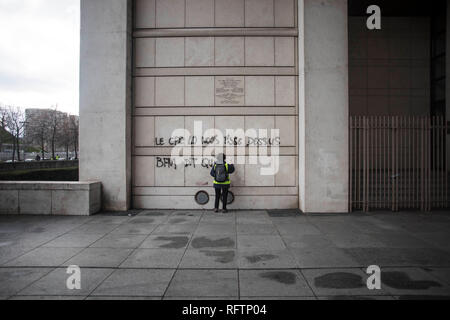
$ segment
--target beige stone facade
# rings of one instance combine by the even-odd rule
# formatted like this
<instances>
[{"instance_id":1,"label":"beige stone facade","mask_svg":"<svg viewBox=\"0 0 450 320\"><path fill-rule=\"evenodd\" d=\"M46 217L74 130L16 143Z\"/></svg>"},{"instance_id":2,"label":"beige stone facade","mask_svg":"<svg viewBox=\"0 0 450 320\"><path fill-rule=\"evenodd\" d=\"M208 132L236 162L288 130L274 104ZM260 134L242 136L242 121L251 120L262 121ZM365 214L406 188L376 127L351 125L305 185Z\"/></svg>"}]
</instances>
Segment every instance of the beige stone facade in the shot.
<instances>
[{"instance_id":1,"label":"beige stone facade","mask_svg":"<svg viewBox=\"0 0 450 320\"><path fill-rule=\"evenodd\" d=\"M135 5L134 54L133 162L132 197L133 206L137 208L209 208L211 203L200 207L194 200L195 192L206 189L213 197L212 180L209 174L210 167L198 152L193 156L199 163L195 166L165 166L170 157L174 130L181 128L193 131L195 121L202 121L203 130L217 129L224 134L227 129L279 129L280 163L282 168L276 175L264 176L260 175L260 165L249 164L249 159L236 165L236 172L232 177L232 190L235 195L235 202L231 207L240 209L273 208L298 208L298 140L298 110L297 23L297 4L295 0L221 1L200 0L164 1L137 0ZM247 140L237 145L246 156L249 152ZM261 28L256 36L251 33L254 27ZM233 98L227 97L232 90ZM203 143L203 149L209 146Z\"/></svg>"},{"instance_id":2,"label":"beige stone facade","mask_svg":"<svg viewBox=\"0 0 450 320\"><path fill-rule=\"evenodd\" d=\"M233 145L233 153L241 156L229 159L236 164L236 172L232 177L232 189L236 201L229 207L235 209L276 209L297 208L311 212L345 212L348 208L348 149L347 136L348 92L347 19L347 0L326 1L321 4L310 0L82 0L81 5L81 72L80 91L81 141L80 180L100 180L103 185L103 208L111 210L124 210L130 208L211 208L211 203L199 207L193 197L201 189L213 194L209 172L212 161L215 132L224 135L231 129L248 133L245 137L226 136L226 146ZM202 141L191 152L185 165L174 165L170 153L183 141ZM252 157L256 145L269 155L279 154L279 170L270 176L261 173L268 168L261 157ZM188 136L173 135L176 129L190 130ZM200 120L204 133L193 132ZM261 136L260 129L267 130L268 137Z\"/></svg>"}]
</instances>

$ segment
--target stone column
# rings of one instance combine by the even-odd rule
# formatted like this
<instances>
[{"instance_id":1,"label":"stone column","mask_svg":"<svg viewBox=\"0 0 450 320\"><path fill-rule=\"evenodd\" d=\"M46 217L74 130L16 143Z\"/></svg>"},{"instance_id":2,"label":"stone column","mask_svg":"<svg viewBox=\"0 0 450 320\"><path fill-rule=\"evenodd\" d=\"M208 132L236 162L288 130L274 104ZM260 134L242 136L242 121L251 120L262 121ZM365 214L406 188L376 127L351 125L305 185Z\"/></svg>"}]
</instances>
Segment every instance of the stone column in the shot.
<instances>
[{"instance_id":1,"label":"stone column","mask_svg":"<svg viewBox=\"0 0 450 320\"><path fill-rule=\"evenodd\" d=\"M348 137L349 100L348 85L348 25L347 0L299 0L299 82L300 86L299 93L299 155L300 209L305 212L348 212L349 172Z\"/></svg>"},{"instance_id":2,"label":"stone column","mask_svg":"<svg viewBox=\"0 0 450 320\"><path fill-rule=\"evenodd\" d=\"M80 107L80 180L86 181L93 180L98 180L102 182L103 197L103 207L107 210L127 210L130 204L131 140L131 61L132 0L81 0Z\"/></svg>"},{"instance_id":3,"label":"stone column","mask_svg":"<svg viewBox=\"0 0 450 320\"><path fill-rule=\"evenodd\" d=\"M446 21L447 25L446 30L446 98L446 119L448 123L450 120L450 0L447 0L447 12ZM450 171L450 136L447 135L447 167Z\"/></svg>"}]
</instances>

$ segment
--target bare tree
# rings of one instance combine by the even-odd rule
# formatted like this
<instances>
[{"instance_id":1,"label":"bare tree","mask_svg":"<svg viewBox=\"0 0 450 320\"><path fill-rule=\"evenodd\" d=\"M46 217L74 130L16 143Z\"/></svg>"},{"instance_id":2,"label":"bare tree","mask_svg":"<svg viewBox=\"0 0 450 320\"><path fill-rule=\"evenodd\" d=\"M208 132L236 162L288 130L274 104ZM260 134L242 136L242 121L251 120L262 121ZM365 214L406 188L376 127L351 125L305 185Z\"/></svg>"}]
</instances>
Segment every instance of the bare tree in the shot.
<instances>
[{"instance_id":1,"label":"bare tree","mask_svg":"<svg viewBox=\"0 0 450 320\"><path fill-rule=\"evenodd\" d=\"M59 133L59 137L58 141L60 146L63 147L66 153L66 158L68 161L69 157L69 150L72 143L71 128L70 115L66 115L61 118L61 120Z\"/></svg>"},{"instance_id":2,"label":"bare tree","mask_svg":"<svg viewBox=\"0 0 450 320\"><path fill-rule=\"evenodd\" d=\"M48 136L50 144L52 156L52 160L56 159L56 149L62 123L61 118L62 120L62 113L57 111L57 106L55 106L49 113L49 129Z\"/></svg>"},{"instance_id":3,"label":"bare tree","mask_svg":"<svg viewBox=\"0 0 450 320\"><path fill-rule=\"evenodd\" d=\"M44 160L45 158L45 147L47 139L49 135L49 128L50 118L48 112L41 112L31 115L27 119L27 124L25 130L25 137L28 142L39 146L41 154L41 159Z\"/></svg>"},{"instance_id":4,"label":"bare tree","mask_svg":"<svg viewBox=\"0 0 450 320\"><path fill-rule=\"evenodd\" d=\"M0 152L2 152L3 148L3 144L7 138L6 135L7 127L6 129L7 114L7 110L4 106L0 105Z\"/></svg>"},{"instance_id":5,"label":"bare tree","mask_svg":"<svg viewBox=\"0 0 450 320\"><path fill-rule=\"evenodd\" d=\"M21 162L20 155L20 139L22 138L26 122L24 113L21 109L17 107L9 106L7 110L6 122L6 126L8 130L13 136L13 148L12 161L15 162L15 154L17 150L17 160Z\"/></svg>"}]
</instances>

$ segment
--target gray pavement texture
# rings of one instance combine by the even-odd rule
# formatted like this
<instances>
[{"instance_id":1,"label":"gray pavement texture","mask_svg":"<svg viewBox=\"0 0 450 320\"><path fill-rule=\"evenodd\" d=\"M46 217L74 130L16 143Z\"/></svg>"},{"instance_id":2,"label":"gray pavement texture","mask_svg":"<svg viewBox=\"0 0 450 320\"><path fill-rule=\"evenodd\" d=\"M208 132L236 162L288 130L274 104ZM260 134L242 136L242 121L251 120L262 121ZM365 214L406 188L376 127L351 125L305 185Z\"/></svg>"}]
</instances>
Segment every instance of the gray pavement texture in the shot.
<instances>
[{"instance_id":1,"label":"gray pavement texture","mask_svg":"<svg viewBox=\"0 0 450 320\"><path fill-rule=\"evenodd\" d=\"M127 213L104 213L89 217L2 215L0 221L0 299L149 299L240 299L244 300L265 299L450 299L450 212L425 213L421 212L383 212L340 214L304 214L292 212L246 211L231 211L227 214L196 210L134 210ZM68 290L66 284L68 275L66 267L74 264L81 268L81 290ZM370 265L378 265L381 269L381 290L369 290L366 285L369 275L365 272Z\"/></svg>"}]
</instances>

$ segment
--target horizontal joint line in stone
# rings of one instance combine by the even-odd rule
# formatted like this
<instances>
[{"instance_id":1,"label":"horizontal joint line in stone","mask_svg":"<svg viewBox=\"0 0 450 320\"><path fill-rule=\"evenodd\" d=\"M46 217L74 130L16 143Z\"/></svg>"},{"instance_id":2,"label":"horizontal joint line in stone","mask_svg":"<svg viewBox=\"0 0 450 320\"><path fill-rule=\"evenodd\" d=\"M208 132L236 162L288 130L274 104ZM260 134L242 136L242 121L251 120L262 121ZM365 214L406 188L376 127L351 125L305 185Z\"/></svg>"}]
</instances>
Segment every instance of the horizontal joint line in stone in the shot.
<instances>
[{"instance_id":1,"label":"horizontal joint line in stone","mask_svg":"<svg viewBox=\"0 0 450 320\"><path fill-rule=\"evenodd\" d=\"M295 67L291 66L275 66L261 67L239 66L232 67L228 66L218 66L214 67L174 67L176 68L168 67L157 68L137 67L132 77L140 77L157 76L161 77L168 76L286 76L298 76L298 73Z\"/></svg>"},{"instance_id":2,"label":"horizontal joint line in stone","mask_svg":"<svg viewBox=\"0 0 450 320\"><path fill-rule=\"evenodd\" d=\"M273 36L298 37L298 28L176 28L172 29L139 29L133 32L133 38L162 37L204 37L227 36Z\"/></svg>"}]
</instances>

